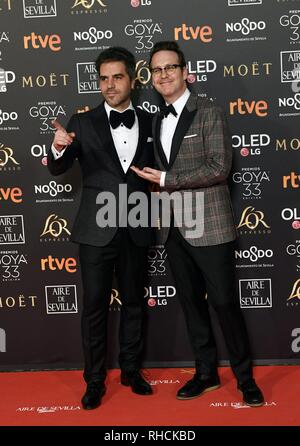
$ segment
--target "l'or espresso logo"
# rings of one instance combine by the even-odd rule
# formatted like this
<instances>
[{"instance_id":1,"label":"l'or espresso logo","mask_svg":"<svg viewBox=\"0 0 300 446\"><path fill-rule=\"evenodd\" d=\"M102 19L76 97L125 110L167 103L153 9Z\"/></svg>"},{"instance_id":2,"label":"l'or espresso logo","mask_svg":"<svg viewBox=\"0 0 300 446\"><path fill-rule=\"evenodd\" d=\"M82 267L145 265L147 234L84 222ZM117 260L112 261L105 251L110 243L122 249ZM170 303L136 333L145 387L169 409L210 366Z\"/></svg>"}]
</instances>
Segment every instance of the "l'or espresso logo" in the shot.
<instances>
[{"instance_id":1,"label":"l'or espresso logo","mask_svg":"<svg viewBox=\"0 0 300 446\"><path fill-rule=\"evenodd\" d=\"M244 200L255 199L261 199L262 197L263 186L265 182L270 182L270 172L260 170L260 167L254 167L252 168L242 168L240 172L235 172L232 176L233 182L241 186L243 190L242 194Z\"/></svg>"},{"instance_id":2,"label":"l'or espresso logo","mask_svg":"<svg viewBox=\"0 0 300 446\"><path fill-rule=\"evenodd\" d=\"M28 263L27 259L27 255L21 254L17 251L0 251L0 275L3 282L7 282L18 281L20 280L23 269Z\"/></svg>"},{"instance_id":3,"label":"l'or espresso logo","mask_svg":"<svg viewBox=\"0 0 300 446\"><path fill-rule=\"evenodd\" d=\"M66 73L56 73L52 72L50 73L43 74L25 75L22 76L22 88L55 88L60 87L60 88L68 86L70 74Z\"/></svg>"},{"instance_id":4,"label":"l'or espresso logo","mask_svg":"<svg viewBox=\"0 0 300 446\"><path fill-rule=\"evenodd\" d=\"M250 115L254 114L259 117L266 117L268 114L268 103L264 100L252 100L250 103L248 100L244 100L241 98L237 98L237 100L229 102L229 111L230 115L240 114L241 115Z\"/></svg>"},{"instance_id":5,"label":"l'or espresso logo","mask_svg":"<svg viewBox=\"0 0 300 446\"><path fill-rule=\"evenodd\" d=\"M8 215L4 216L0 216L0 245L17 244L24 244L25 242L24 224L23 219L23 215Z\"/></svg>"},{"instance_id":6,"label":"l'or espresso logo","mask_svg":"<svg viewBox=\"0 0 300 446\"><path fill-rule=\"evenodd\" d=\"M245 64L240 64L224 65L223 73L223 77L238 77L242 78L253 77L259 77L263 76L266 77L270 75L272 63L270 62L260 62L262 63L255 62Z\"/></svg>"},{"instance_id":7,"label":"l'or espresso logo","mask_svg":"<svg viewBox=\"0 0 300 446\"><path fill-rule=\"evenodd\" d=\"M56 4L56 0L23 0L24 18L41 18L54 17L57 15Z\"/></svg>"},{"instance_id":8,"label":"l'or espresso logo","mask_svg":"<svg viewBox=\"0 0 300 446\"><path fill-rule=\"evenodd\" d=\"M291 188L295 189L299 189L300 181L300 175L294 172L292 172L288 175L284 175L283 178L283 182L282 184L284 189L288 189Z\"/></svg>"},{"instance_id":9,"label":"l'or espresso logo","mask_svg":"<svg viewBox=\"0 0 300 446\"><path fill-rule=\"evenodd\" d=\"M286 14L284 14L280 17L279 21L281 26L288 32L289 36L289 41L291 45L293 45L300 44L300 33L299 29L300 23L300 10L291 10Z\"/></svg>"},{"instance_id":10,"label":"l'or espresso logo","mask_svg":"<svg viewBox=\"0 0 300 446\"><path fill-rule=\"evenodd\" d=\"M161 40L162 32L162 23L155 22L150 18L148 19L139 19L133 20L133 23L126 25L124 29L125 35L134 38L135 44L136 53L145 53L150 52L154 45L153 39L157 40Z\"/></svg>"},{"instance_id":11,"label":"l'or espresso logo","mask_svg":"<svg viewBox=\"0 0 300 446\"><path fill-rule=\"evenodd\" d=\"M20 294L20 295L16 297L12 296L4 297L0 296L0 310L3 309L15 309L32 308L36 308L37 306L37 297L36 295L32 295L26 296L22 294Z\"/></svg>"},{"instance_id":12,"label":"l'or espresso logo","mask_svg":"<svg viewBox=\"0 0 300 446\"><path fill-rule=\"evenodd\" d=\"M159 246L155 247L156 246L149 248L148 253L148 274L151 276L165 276L166 274L166 264L167 254L165 249L163 246Z\"/></svg>"},{"instance_id":13,"label":"l'or espresso logo","mask_svg":"<svg viewBox=\"0 0 300 446\"><path fill-rule=\"evenodd\" d=\"M13 171L20 170L21 168L19 162L16 160L13 149L10 147L5 146L4 144L0 142L0 171Z\"/></svg>"},{"instance_id":14,"label":"l'or espresso logo","mask_svg":"<svg viewBox=\"0 0 300 446\"><path fill-rule=\"evenodd\" d=\"M59 314L78 313L77 294L76 285L56 285L52 286L45 286L46 308L47 314Z\"/></svg>"},{"instance_id":15,"label":"l'or espresso logo","mask_svg":"<svg viewBox=\"0 0 300 446\"><path fill-rule=\"evenodd\" d=\"M30 35L25 35L23 38L24 49L49 49L54 52L60 51L61 49L61 37L57 34L50 34L52 35L44 34L46 35L37 34L33 32L32 31Z\"/></svg>"},{"instance_id":16,"label":"l'or espresso logo","mask_svg":"<svg viewBox=\"0 0 300 446\"><path fill-rule=\"evenodd\" d=\"M75 15L82 14L93 14L91 13L100 14L107 13L107 4L109 0L73 0L73 5L71 9L71 14L77 14Z\"/></svg>"},{"instance_id":17,"label":"l'or espresso logo","mask_svg":"<svg viewBox=\"0 0 300 446\"><path fill-rule=\"evenodd\" d=\"M199 40L204 44L212 42L213 37L213 31L211 25L200 25L192 26L184 23L179 26L174 28L174 40L178 41L182 39L185 40Z\"/></svg>"},{"instance_id":18,"label":"l'or espresso logo","mask_svg":"<svg viewBox=\"0 0 300 446\"><path fill-rule=\"evenodd\" d=\"M29 115L33 118L38 120L40 125L40 134L44 135L45 134L53 134L54 129L51 123L52 120L58 119L59 121L63 120L66 116L66 106L57 104L56 101L49 101L47 102L38 102L37 105L31 106L29 110Z\"/></svg>"},{"instance_id":19,"label":"l'or espresso logo","mask_svg":"<svg viewBox=\"0 0 300 446\"><path fill-rule=\"evenodd\" d=\"M75 258L62 258L60 259L55 257L51 257L53 256L49 254L47 258L42 258L41 261L41 270L45 272L48 268L51 271L58 271L56 270L62 271L64 270L69 273L75 273L77 270L77 263Z\"/></svg>"},{"instance_id":20,"label":"l'or espresso logo","mask_svg":"<svg viewBox=\"0 0 300 446\"><path fill-rule=\"evenodd\" d=\"M148 306L152 307L157 306L167 306L168 304L168 299L174 297L176 294L176 288L173 286L165 286L161 285L163 286L153 286L145 287L145 292L144 296L147 300Z\"/></svg>"},{"instance_id":21,"label":"l'or espresso logo","mask_svg":"<svg viewBox=\"0 0 300 446\"><path fill-rule=\"evenodd\" d=\"M238 150L241 156L244 157L252 156L256 156L261 154L262 149L266 148L270 144L271 140L270 136L267 134L253 134L247 135L244 134L240 135L232 135L232 147Z\"/></svg>"},{"instance_id":22,"label":"l'or espresso logo","mask_svg":"<svg viewBox=\"0 0 300 446\"><path fill-rule=\"evenodd\" d=\"M272 308L272 296L271 279L240 279L239 282L240 308Z\"/></svg>"},{"instance_id":23,"label":"l'or espresso logo","mask_svg":"<svg viewBox=\"0 0 300 446\"><path fill-rule=\"evenodd\" d=\"M298 138L284 138L282 139L276 139L276 151L280 152L285 151L298 151L300 148L300 139Z\"/></svg>"},{"instance_id":24,"label":"l'or espresso logo","mask_svg":"<svg viewBox=\"0 0 300 446\"><path fill-rule=\"evenodd\" d=\"M67 226L68 226L67 220L59 217L56 214L52 214L47 217L42 233L40 235L40 242L59 241L68 241L70 233Z\"/></svg>"},{"instance_id":25,"label":"l'or espresso logo","mask_svg":"<svg viewBox=\"0 0 300 446\"><path fill-rule=\"evenodd\" d=\"M241 216L240 221L237 227L240 231L238 232L241 234L263 234L270 233L270 226L266 223L264 214L262 211L256 210L253 206L249 206L244 209Z\"/></svg>"},{"instance_id":26,"label":"l'or espresso logo","mask_svg":"<svg viewBox=\"0 0 300 446\"><path fill-rule=\"evenodd\" d=\"M121 309L122 304L121 297L119 294L119 292L117 289L113 288L111 291L111 295L109 307L109 311L113 312L118 311L122 310Z\"/></svg>"},{"instance_id":27,"label":"l'or espresso logo","mask_svg":"<svg viewBox=\"0 0 300 446\"><path fill-rule=\"evenodd\" d=\"M97 72L96 67L94 62L81 62L76 64L77 74L77 80L78 92L79 94L86 93L100 93L99 81L99 77Z\"/></svg>"},{"instance_id":28,"label":"l'or espresso logo","mask_svg":"<svg viewBox=\"0 0 300 446\"><path fill-rule=\"evenodd\" d=\"M296 240L295 243L293 243L289 244L286 248L286 252L291 258L295 259L296 265L296 271L299 272L300 272L300 240Z\"/></svg>"},{"instance_id":29,"label":"l'or espresso logo","mask_svg":"<svg viewBox=\"0 0 300 446\"><path fill-rule=\"evenodd\" d=\"M297 279L294 283L292 289L292 290L288 298L287 299L287 306L294 307L295 307L300 305L300 279Z\"/></svg>"},{"instance_id":30,"label":"l'or espresso logo","mask_svg":"<svg viewBox=\"0 0 300 446\"><path fill-rule=\"evenodd\" d=\"M11 202L17 204L22 203L23 199L22 198L23 193L21 188L17 187L1 187L0 185L0 201L9 202Z\"/></svg>"}]
</instances>

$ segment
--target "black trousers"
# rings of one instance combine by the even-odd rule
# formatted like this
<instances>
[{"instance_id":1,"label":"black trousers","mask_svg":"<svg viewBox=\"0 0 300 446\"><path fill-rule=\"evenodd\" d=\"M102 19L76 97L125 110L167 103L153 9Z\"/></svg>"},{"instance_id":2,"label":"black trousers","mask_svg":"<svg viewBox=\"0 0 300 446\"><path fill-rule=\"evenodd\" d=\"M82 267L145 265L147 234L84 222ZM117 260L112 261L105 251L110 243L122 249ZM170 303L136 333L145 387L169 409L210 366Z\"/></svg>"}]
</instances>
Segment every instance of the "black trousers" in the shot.
<instances>
[{"instance_id":1,"label":"black trousers","mask_svg":"<svg viewBox=\"0 0 300 446\"><path fill-rule=\"evenodd\" d=\"M142 348L142 334L145 278L147 255L147 248L135 246L126 228L118 229L115 237L107 246L101 247L80 244L79 253L82 275L83 288L82 339L85 362L84 373L85 382L96 381L104 381L106 374L107 324L113 276L115 270L118 283L118 287L122 303L120 315L119 337L120 345L119 361L121 369L129 371L140 367L140 356Z\"/></svg>"},{"instance_id":2,"label":"black trousers","mask_svg":"<svg viewBox=\"0 0 300 446\"><path fill-rule=\"evenodd\" d=\"M231 242L213 246L193 247L184 239L177 228L172 227L166 246L168 258L173 275L181 305L184 312L190 340L195 356L195 364L197 373L208 375L216 375L218 362L216 344L211 325L208 303L213 307L217 314L228 351L231 367L239 383L243 383L252 378L252 369L248 336L242 313L240 308L236 291L234 268L234 250L235 242ZM205 299L206 291L209 298Z\"/></svg>"}]
</instances>

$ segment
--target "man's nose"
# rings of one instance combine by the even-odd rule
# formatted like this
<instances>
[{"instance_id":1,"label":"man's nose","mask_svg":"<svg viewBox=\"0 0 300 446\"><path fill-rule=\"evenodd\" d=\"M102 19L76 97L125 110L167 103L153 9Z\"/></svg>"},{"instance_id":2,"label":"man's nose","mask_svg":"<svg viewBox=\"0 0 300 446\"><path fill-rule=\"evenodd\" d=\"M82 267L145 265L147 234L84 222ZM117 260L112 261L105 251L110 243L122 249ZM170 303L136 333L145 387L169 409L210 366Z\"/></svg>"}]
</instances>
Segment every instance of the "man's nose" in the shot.
<instances>
[{"instance_id":1,"label":"man's nose","mask_svg":"<svg viewBox=\"0 0 300 446\"><path fill-rule=\"evenodd\" d=\"M108 88L113 88L115 84L114 82L114 78L108 78Z\"/></svg>"}]
</instances>

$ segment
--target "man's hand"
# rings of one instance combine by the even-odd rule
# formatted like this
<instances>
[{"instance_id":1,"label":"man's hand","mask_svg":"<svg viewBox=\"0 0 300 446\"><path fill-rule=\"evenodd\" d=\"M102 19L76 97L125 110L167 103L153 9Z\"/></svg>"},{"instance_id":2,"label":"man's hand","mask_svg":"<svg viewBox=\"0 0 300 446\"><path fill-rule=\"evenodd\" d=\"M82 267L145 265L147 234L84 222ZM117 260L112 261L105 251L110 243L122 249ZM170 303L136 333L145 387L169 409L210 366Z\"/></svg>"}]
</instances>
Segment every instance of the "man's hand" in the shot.
<instances>
[{"instance_id":1,"label":"man's hand","mask_svg":"<svg viewBox=\"0 0 300 446\"><path fill-rule=\"evenodd\" d=\"M160 185L161 171L147 167L144 167L143 170L140 169L134 166L129 167L139 176L153 183Z\"/></svg>"},{"instance_id":2,"label":"man's hand","mask_svg":"<svg viewBox=\"0 0 300 446\"><path fill-rule=\"evenodd\" d=\"M65 129L57 120L52 120L54 121L51 121L52 126L56 129L55 135L53 140L53 144L56 150L60 152L62 150L67 146L70 145L75 137L75 133L74 132L68 133Z\"/></svg>"}]
</instances>

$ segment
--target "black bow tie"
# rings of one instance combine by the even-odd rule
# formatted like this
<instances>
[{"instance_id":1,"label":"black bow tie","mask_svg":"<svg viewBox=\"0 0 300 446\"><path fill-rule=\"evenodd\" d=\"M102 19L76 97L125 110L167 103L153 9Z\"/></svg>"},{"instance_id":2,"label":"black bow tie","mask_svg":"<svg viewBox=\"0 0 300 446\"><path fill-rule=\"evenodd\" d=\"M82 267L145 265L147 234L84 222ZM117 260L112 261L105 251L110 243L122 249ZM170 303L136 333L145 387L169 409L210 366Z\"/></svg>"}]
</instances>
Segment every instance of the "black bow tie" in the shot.
<instances>
[{"instance_id":1,"label":"black bow tie","mask_svg":"<svg viewBox=\"0 0 300 446\"><path fill-rule=\"evenodd\" d=\"M175 117L177 117L177 113L173 105L172 104L168 105L169 106L163 104L163 105L160 106L160 111L161 115L163 118L168 116L171 112Z\"/></svg>"},{"instance_id":2,"label":"black bow tie","mask_svg":"<svg viewBox=\"0 0 300 446\"><path fill-rule=\"evenodd\" d=\"M109 120L110 124L113 129L117 128L122 122L127 128L131 129L133 125L135 120L135 115L134 110L130 109L127 110L121 113L113 110L110 111Z\"/></svg>"}]
</instances>

